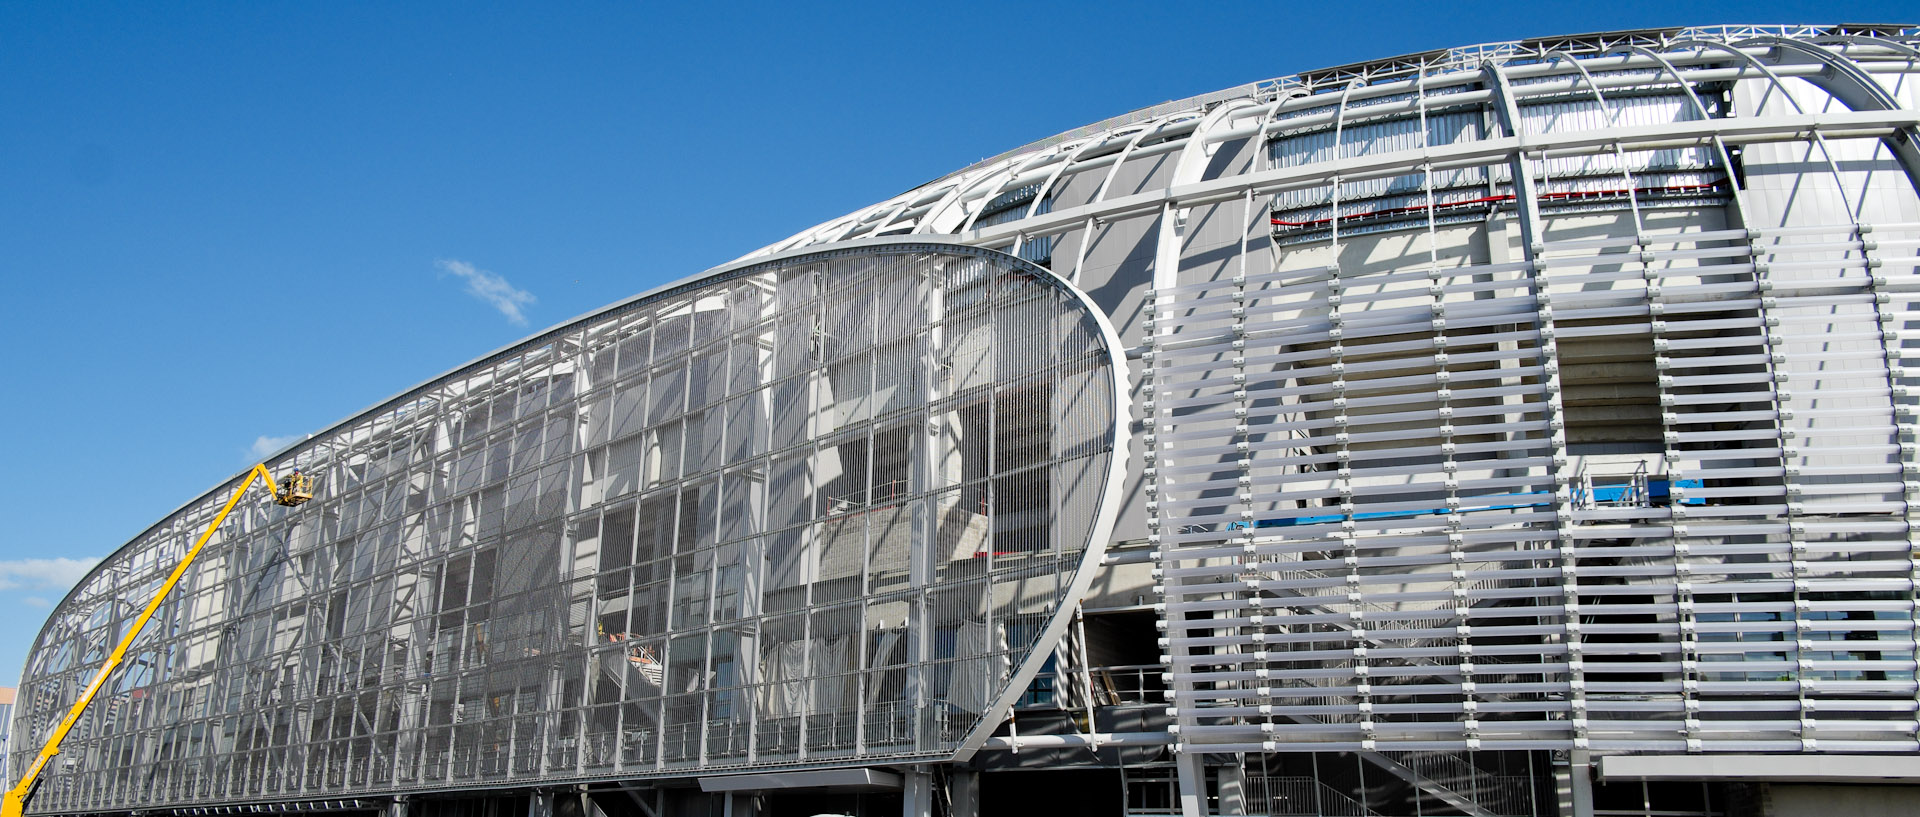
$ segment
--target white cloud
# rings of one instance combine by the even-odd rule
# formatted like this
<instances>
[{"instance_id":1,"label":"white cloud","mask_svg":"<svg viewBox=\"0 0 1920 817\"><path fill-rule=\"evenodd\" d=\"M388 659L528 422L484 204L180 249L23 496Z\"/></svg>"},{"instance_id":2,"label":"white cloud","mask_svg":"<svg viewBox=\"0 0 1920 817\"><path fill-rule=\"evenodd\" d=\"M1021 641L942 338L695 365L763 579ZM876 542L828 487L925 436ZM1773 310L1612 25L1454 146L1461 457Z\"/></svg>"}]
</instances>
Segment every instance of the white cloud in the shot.
<instances>
[{"instance_id":1,"label":"white cloud","mask_svg":"<svg viewBox=\"0 0 1920 817\"><path fill-rule=\"evenodd\" d=\"M260 459L279 451L285 447L302 439L302 435L273 436L261 435L252 443L250 451L255 459Z\"/></svg>"},{"instance_id":2,"label":"white cloud","mask_svg":"<svg viewBox=\"0 0 1920 817\"><path fill-rule=\"evenodd\" d=\"M491 305L515 325L525 325L527 321L521 310L524 306L533 304L537 299L531 293L514 287L502 276L478 268L467 262L455 260L439 260L438 265L443 272L458 276L465 281L467 293Z\"/></svg>"},{"instance_id":3,"label":"white cloud","mask_svg":"<svg viewBox=\"0 0 1920 817\"><path fill-rule=\"evenodd\" d=\"M35 596L28 596L21 599L22 603L32 607L41 608L46 608L51 606L51 602L47 599Z\"/></svg>"},{"instance_id":4,"label":"white cloud","mask_svg":"<svg viewBox=\"0 0 1920 817\"><path fill-rule=\"evenodd\" d=\"M71 588L98 560L93 558L79 559L58 557L54 558L31 558L0 560L0 590L39 590L63 592ZM31 604L33 596L21 600Z\"/></svg>"}]
</instances>

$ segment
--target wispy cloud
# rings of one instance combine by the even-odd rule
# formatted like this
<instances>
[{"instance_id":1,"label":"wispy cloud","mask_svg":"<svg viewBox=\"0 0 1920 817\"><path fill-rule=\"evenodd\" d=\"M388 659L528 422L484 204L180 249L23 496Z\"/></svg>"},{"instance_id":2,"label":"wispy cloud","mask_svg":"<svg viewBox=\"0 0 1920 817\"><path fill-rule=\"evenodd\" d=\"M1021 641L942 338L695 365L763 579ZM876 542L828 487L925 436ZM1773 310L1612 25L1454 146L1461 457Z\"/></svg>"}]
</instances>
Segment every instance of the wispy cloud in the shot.
<instances>
[{"instance_id":1,"label":"wispy cloud","mask_svg":"<svg viewBox=\"0 0 1920 817\"><path fill-rule=\"evenodd\" d=\"M31 558L0 560L0 591L47 591L63 593L79 581L98 560L93 558L79 559L58 557L54 558ZM28 596L20 600L32 605L38 596ZM40 599L40 606L46 606L45 599Z\"/></svg>"},{"instance_id":2,"label":"wispy cloud","mask_svg":"<svg viewBox=\"0 0 1920 817\"><path fill-rule=\"evenodd\" d=\"M42 608L46 608L51 606L51 602L47 599L35 596L28 596L20 599L21 602L31 607Z\"/></svg>"},{"instance_id":3,"label":"wispy cloud","mask_svg":"<svg viewBox=\"0 0 1920 817\"><path fill-rule=\"evenodd\" d=\"M250 451L255 459L260 459L272 454L293 443L302 439L304 435L269 436L263 435L257 437L250 447Z\"/></svg>"},{"instance_id":4,"label":"wispy cloud","mask_svg":"<svg viewBox=\"0 0 1920 817\"><path fill-rule=\"evenodd\" d=\"M436 262L443 273L456 275L465 281L467 293L491 305L515 325L525 325L527 321L521 309L536 302L535 296L510 284L505 278L492 272L480 269L464 261L444 259Z\"/></svg>"}]
</instances>

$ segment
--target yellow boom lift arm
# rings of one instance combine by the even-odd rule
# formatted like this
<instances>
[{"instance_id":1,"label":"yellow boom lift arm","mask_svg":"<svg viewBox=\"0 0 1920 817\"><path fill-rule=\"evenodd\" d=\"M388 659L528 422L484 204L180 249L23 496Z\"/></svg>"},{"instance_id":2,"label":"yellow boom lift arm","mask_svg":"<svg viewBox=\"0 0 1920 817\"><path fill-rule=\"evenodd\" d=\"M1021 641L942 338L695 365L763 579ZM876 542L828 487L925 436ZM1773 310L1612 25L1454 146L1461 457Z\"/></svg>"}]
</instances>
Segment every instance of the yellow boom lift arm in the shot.
<instances>
[{"instance_id":1,"label":"yellow boom lift arm","mask_svg":"<svg viewBox=\"0 0 1920 817\"><path fill-rule=\"evenodd\" d=\"M40 773L59 752L64 739L113 672L121 665L129 649L158 608L187 571L201 550L256 479L264 479L275 503L288 506L296 506L312 498L312 479L296 470L283 485L277 485L264 464L258 464L247 476L205 531L188 551L142 611L131 623L128 630L66 715L52 731L42 749L14 788L6 792L0 808L0 817L20 817Z\"/></svg>"}]
</instances>

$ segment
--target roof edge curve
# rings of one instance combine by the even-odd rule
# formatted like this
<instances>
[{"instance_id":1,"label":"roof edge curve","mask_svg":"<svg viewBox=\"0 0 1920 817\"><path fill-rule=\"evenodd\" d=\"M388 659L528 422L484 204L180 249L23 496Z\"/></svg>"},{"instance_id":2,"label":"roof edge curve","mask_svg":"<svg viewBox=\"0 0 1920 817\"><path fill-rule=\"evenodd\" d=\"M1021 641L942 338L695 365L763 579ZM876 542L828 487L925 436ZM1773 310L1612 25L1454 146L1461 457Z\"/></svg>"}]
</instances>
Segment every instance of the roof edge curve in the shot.
<instances>
[{"instance_id":1,"label":"roof edge curve","mask_svg":"<svg viewBox=\"0 0 1920 817\"><path fill-rule=\"evenodd\" d=\"M921 249L993 258L1028 270L1036 280L1070 293L1094 318L1111 350L1118 356L1125 348L1104 312L1081 291L1046 268L996 250L969 246L941 236L914 235L857 238L833 244L804 246L769 255L735 260L645 291L557 323L456 366L349 415L259 459L270 468L313 440L367 417L403 405L469 369L497 363L603 317L643 306L687 291L748 274L761 267L786 263L800 258L830 257L872 248L885 248L902 253ZM101 557L53 606L35 635L16 686L23 686L33 655L39 651L56 614L128 548L212 496L234 489L255 467L250 465L191 497ZM1123 457L1126 444L1125 425L1131 409L1121 382L1115 384L1117 430L1115 436L1116 455ZM1109 487L1096 518L1097 531L1111 531L1116 513L1112 503L1120 481L1110 468ZM1090 546L1104 551L1104 539L1098 538ZM1084 585L1071 597L1076 605Z\"/></svg>"}]
</instances>

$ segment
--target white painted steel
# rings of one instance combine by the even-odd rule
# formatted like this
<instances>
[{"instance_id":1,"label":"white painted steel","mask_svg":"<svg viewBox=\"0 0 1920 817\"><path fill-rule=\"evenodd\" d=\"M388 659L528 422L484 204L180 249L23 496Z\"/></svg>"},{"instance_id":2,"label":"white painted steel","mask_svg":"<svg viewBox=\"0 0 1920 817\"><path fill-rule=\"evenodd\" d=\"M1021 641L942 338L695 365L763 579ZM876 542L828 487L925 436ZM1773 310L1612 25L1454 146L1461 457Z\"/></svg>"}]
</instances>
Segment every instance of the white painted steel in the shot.
<instances>
[{"instance_id":1,"label":"white painted steel","mask_svg":"<svg viewBox=\"0 0 1920 817\"><path fill-rule=\"evenodd\" d=\"M1302 75L1188 105L1190 129L1147 145L1178 105L1078 133L1045 162L1001 158L969 169L974 198L1037 180L1045 198L1093 169L1103 177L1091 195L996 224L948 225L964 243L1001 247L1054 235L1083 287L1152 285L1142 305L1112 299L1115 322L1140 333L1142 517L1122 523L1157 542L1180 746L1209 751L1549 748L1612 751L1908 751L1916 748L1914 547L1907 508L1919 488L1911 378L1920 202L1912 185L1916 71L1911 30L1829 38L1829 28L1760 26L1607 34L1470 48ZM1157 234L1150 256L1113 262L1088 245ZM1181 158L1142 190L1111 183L1153 161L1148 150ZM1231 226L1253 199L1298 229ZM1230 226L1197 238L1199 219Z\"/></svg>"},{"instance_id":2,"label":"white painted steel","mask_svg":"<svg viewBox=\"0 0 1920 817\"><path fill-rule=\"evenodd\" d=\"M1920 749L1920 570L1912 509L1920 502L1919 382L1906 362L1920 355L1920 27L1786 25L1643 30L1488 44L1329 68L1158 105L1020 147L748 255L750 260L889 235L932 236L1045 261L1110 317L1102 338L1134 341L1135 457L1104 486L1122 511L1095 535L1152 547L1150 579L1089 547L1069 598L1100 568L1099 593L1162 612L1170 732L1011 739L972 727L956 751L1170 741L1188 814L1205 809L1204 755L1339 752L1463 814L1511 813L1520 804L1475 757L1561 751L1581 770L1591 754L1903 753ZM1029 660L988 708L995 722L1037 664Z\"/></svg>"},{"instance_id":3,"label":"white painted steel","mask_svg":"<svg viewBox=\"0 0 1920 817\"><path fill-rule=\"evenodd\" d=\"M584 316L457 369L323 431L268 460L317 475L320 496L297 510L241 508L159 615L166 620L81 722L32 805L36 813L222 805L325 794L381 794L873 763L878 758L947 762L973 753L1052 653L1110 539L1127 425L1114 330L1082 294L1031 263L937 239L847 241L711 271ZM15 731L34 735L56 719L101 658L94 651L228 495L231 485L201 497L103 560L54 611L29 660Z\"/></svg>"}]
</instances>

